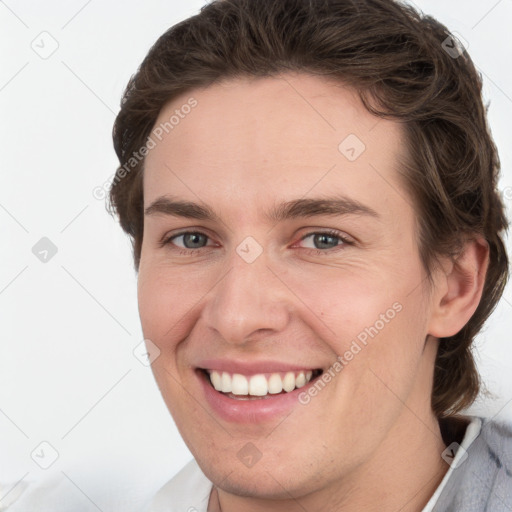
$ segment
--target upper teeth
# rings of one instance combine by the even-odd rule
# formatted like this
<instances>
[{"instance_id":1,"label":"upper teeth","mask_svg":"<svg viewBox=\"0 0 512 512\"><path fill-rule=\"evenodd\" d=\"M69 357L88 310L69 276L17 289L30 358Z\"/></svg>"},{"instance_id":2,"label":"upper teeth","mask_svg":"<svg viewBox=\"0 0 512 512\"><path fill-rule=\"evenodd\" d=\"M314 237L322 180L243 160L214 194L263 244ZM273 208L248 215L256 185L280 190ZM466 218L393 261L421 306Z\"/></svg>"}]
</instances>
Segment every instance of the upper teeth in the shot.
<instances>
[{"instance_id":1,"label":"upper teeth","mask_svg":"<svg viewBox=\"0 0 512 512\"><path fill-rule=\"evenodd\" d=\"M289 392L301 387L310 381L312 377L312 371L288 372L284 373L258 374L247 377L241 374L230 374L227 372L221 372L213 370L208 370L211 382L216 390L225 393L231 392L236 395L246 395L263 396L269 394L275 394L284 391Z\"/></svg>"}]
</instances>

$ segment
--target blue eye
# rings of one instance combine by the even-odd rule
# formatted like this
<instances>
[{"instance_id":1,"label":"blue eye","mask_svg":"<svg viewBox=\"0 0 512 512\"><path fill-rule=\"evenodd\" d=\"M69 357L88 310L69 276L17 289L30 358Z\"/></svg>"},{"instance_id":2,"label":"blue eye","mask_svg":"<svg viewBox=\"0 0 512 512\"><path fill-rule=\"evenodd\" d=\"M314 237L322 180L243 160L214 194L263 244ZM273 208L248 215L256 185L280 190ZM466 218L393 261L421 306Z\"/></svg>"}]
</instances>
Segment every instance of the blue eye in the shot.
<instances>
[{"instance_id":1,"label":"blue eye","mask_svg":"<svg viewBox=\"0 0 512 512\"><path fill-rule=\"evenodd\" d=\"M182 238L183 247L178 245L179 248L192 251L193 253L195 249L200 249L204 247L203 243L207 244L206 243L209 238L206 234L199 232L185 232L166 238L161 244L161 246L175 244L175 240Z\"/></svg>"},{"instance_id":2,"label":"blue eye","mask_svg":"<svg viewBox=\"0 0 512 512\"><path fill-rule=\"evenodd\" d=\"M347 239L334 232L320 232L316 233L311 233L304 236L301 240L305 240L312 237L312 240L315 247L312 248L319 250L322 249L331 249L338 246L349 242Z\"/></svg>"},{"instance_id":3,"label":"blue eye","mask_svg":"<svg viewBox=\"0 0 512 512\"><path fill-rule=\"evenodd\" d=\"M160 247L169 246L174 250L178 251L182 255L194 255L200 252L200 250L206 248L210 239L207 234L197 231L185 231L166 238L159 243ZM328 231L318 231L309 233L300 238L300 242L312 237L314 247L305 247L306 250L312 251L316 254L328 254L341 249L343 246L355 244L337 231L330 230ZM181 238L182 239L181 246L175 242Z\"/></svg>"},{"instance_id":4,"label":"blue eye","mask_svg":"<svg viewBox=\"0 0 512 512\"><path fill-rule=\"evenodd\" d=\"M202 247L202 242L206 242L208 237L202 233L194 232L189 233L185 233L172 238L176 238L183 237L183 243L186 249L197 249Z\"/></svg>"}]
</instances>

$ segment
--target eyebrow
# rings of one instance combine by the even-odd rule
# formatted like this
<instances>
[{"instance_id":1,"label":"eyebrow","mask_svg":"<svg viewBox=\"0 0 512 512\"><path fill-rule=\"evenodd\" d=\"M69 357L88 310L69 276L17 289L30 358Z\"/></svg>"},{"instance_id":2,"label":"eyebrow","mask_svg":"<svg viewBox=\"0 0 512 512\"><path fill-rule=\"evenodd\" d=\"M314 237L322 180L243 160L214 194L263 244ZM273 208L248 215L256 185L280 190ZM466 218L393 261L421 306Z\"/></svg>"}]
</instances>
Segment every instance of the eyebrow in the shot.
<instances>
[{"instance_id":1,"label":"eyebrow","mask_svg":"<svg viewBox=\"0 0 512 512\"><path fill-rule=\"evenodd\" d=\"M290 200L273 206L265 215L268 222L279 222L290 219L325 216L363 215L377 218L381 217L374 209L355 200L344 196L326 197ZM211 207L207 205L161 196L154 201L143 213L147 216L159 214L191 219L214 221L219 222L220 218Z\"/></svg>"}]
</instances>

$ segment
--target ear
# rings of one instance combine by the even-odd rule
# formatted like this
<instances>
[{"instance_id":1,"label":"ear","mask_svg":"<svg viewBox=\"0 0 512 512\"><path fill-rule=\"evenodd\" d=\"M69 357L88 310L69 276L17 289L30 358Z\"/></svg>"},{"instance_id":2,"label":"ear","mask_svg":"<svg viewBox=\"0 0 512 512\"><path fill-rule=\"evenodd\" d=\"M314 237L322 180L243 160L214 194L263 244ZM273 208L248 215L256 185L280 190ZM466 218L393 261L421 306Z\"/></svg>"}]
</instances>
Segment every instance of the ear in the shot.
<instances>
[{"instance_id":1,"label":"ear","mask_svg":"<svg viewBox=\"0 0 512 512\"><path fill-rule=\"evenodd\" d=\"M483 290L489 259L489 246L486 240L480 237L466 242L463 249L455 261L448 264L439 275L436 284L436 289L432 295L433 301L428 333L436 338L449 337L455 335L465 326L476 310L480 301Z\"/></svg>"}]
</instances>

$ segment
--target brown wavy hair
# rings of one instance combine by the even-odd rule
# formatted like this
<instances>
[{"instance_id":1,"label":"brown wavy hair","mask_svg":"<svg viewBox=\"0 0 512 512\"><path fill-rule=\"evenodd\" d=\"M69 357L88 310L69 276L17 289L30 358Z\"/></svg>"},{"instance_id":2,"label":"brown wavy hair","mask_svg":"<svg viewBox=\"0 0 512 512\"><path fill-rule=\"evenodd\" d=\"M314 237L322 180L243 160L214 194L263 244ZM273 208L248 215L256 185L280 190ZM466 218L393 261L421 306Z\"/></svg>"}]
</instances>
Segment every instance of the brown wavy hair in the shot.
<instances>
[{"instance_id":1,"label":"brown wavy hair","mask_svg":"<svg viewBox=\"0 0 512 512\"><path fill-rule=\"evenodd\" d=\"M508 277L508 258L500 233L508 227L501 198L497 190L500 162L486 119L487 111L482 99L482 80L467 52L440 22L408 6L391 0L215 0L202 7L199 13L173 26L157 40L127 85L113 129L113 142L120 164L110 188L107 207L111 214L117 213L121 226L131 239L135 270L139 268L143 231L143 195L142 182L144 149L162 106L180 94L227 79L242 77L274 77L283 72L304 72L336 80L355 89L369 112L380 117L398 120L405 125L408 156L402 167L403 179L414 201L418 227L418 245L423 265L429 276L440 255L455 257L467 238L482 235L490 246L490 259L481 300L475 314L456 335L440 339L434 373L431 408L439 418L453 415L470 405L477 397L481 384L471 349L472 341L499 301Z\"/></svg>"}]
</instances>

